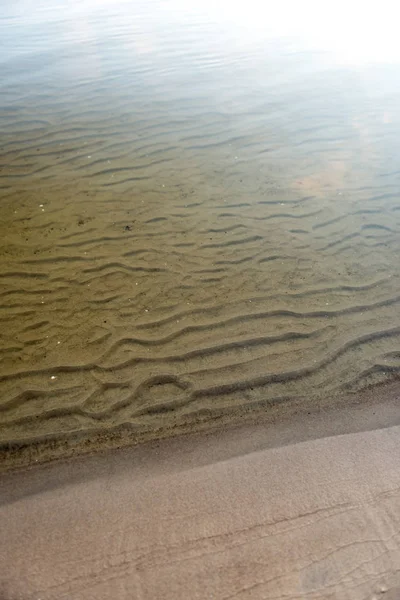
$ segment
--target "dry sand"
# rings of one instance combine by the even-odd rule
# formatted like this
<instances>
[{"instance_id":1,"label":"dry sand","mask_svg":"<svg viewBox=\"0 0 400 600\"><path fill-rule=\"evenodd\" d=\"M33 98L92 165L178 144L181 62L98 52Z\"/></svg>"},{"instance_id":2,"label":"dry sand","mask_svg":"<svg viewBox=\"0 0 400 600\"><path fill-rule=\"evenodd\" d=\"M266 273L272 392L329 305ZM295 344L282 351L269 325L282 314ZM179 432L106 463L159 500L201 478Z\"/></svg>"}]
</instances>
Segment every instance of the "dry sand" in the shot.
<instances>
[{"instance_id":1,"label":"dry sand","mask_svg":"<svg viewBox=\"0 0 400 600\"><path fill-rule=\"evenodd\" d=\"M43 466L2 476L1 530L3 542L0 549L2 599L136 599L141 600L212 599L364 599L400 597L400 426L370 430L398 417L395 395L387 405L382 397L374 406L321 414L271 427L253 426L206 435L199 435ZM278 442L296 441L302 436L322 436L357 426L370 431L330 436L277 447Z\"/></svg>"}]
</instances>

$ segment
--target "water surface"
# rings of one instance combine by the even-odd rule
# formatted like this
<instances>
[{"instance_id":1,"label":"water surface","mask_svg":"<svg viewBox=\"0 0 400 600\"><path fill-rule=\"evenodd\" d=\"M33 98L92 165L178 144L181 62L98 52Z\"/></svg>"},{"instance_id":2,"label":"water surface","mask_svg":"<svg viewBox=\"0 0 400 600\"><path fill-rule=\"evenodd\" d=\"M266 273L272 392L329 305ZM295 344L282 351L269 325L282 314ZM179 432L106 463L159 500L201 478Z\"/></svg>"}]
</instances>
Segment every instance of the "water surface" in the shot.
<instances>
[{"instance_id":1,"label":"water surface","mask_svg":"<svg viewBox=\"0 0 400 600\"><path fill-rule=\"evenodd\" d=\"M400 66L395 56L361 59L358 45L355 59L348 49L341 53L321 37L285 24L286 15L257 15L261 3L246 11L239 3L224 11L215 6L164 0L129 2L7 2L0 8L0 170L1 226L0 439L2 446L115 432L124 427L134 439L194 427L221 417L238 421L253 411L265 412L294 401L320 402L393 378L400 368L399 274L400 226Z\"/></svg>"}]
</instances>

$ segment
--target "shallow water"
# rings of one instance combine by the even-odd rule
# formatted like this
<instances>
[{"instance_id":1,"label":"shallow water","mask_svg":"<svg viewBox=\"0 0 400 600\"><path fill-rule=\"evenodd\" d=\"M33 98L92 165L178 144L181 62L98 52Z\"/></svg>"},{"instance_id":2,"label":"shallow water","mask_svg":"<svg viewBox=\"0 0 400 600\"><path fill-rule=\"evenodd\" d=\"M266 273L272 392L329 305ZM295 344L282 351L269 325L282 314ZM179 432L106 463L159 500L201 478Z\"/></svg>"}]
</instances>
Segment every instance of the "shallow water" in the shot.
<instances>
[{"instance_id":1,"label":"shallow water","mask_svg":"<svg viewBox=\"0 0 400 600\"><path fill-rule=\"evenodd\" d=\"M203 9L174 1L136 2L4 2L0 11L0 175L1 221L0 444L27 443L52 437L110 432L122 426L139 435L162 435L165 431L222 416L238 420L250 409L266 411L277 403L342 395L394 377L400 368L400 162L400 69L398 61L344 61L335 51L295 31L282 31L271 22L264 28L248 22L203 5Z\"/></svg>"}]
</instances>

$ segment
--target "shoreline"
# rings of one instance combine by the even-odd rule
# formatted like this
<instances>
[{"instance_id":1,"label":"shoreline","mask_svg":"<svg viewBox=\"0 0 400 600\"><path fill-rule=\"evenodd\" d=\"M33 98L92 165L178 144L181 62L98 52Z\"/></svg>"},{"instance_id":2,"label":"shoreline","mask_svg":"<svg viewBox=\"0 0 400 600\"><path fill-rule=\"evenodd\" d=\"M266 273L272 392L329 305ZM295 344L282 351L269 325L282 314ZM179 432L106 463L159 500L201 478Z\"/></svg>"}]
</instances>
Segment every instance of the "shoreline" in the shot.
<instances>
[{"instance_id":1,"label":"shoreline","mask_svg":"<svg viewBox=\"0 0 400 600\"><path fill-rule=\"evenodd\" d=\"M201 443L204 437L221 437L235 435L245 440L250 427L252 432L259 429L259 442L264 448L328 436L400 425L400 409L395 401L400 395L400 382L397 376L390 381L376 384L354 393L328 396L319 400L302 398L287 400L266 407L260 404L245 411L230 411L221 414L205 415L202 420L198 420L163 429L144 431L136 431L126 426L119 427L111 431L103 431L90 435L80 432L51 437L25 443L19 442L3 442L0 447L0 474L60 461L101 454L123 449L127 450L142 447L147 451L152 445L174 443Z\"/></svg>"},{"instance_id":2,"label":"shoreline","mask_svg":"<svg viewBox=\"0 0 400 600\"><path fill-rule=\"evenodd\" d=\"M305 418L290 418L267 426L261 423L151 442L139 446L98 453L6 473L1 476L0 513L6 543L0 549L0 590L4 597L84 600L109 598L151 600L181 598L263 600L277 597L350 599L397 598L400 591L400 539L397 516L400 510L400 390L398 385L369 397L350 407L324 409Z\"/></svg>"}]
</instances>

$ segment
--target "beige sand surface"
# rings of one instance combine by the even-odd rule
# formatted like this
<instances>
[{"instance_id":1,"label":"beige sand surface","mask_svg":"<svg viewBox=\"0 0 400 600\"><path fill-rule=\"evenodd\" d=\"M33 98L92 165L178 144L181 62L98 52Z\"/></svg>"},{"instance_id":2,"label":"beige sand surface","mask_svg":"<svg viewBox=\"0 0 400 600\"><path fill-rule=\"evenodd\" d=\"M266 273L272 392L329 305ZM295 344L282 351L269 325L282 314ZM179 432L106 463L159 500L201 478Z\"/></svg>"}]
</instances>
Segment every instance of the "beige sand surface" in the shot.
<instances>
[{"instance_id":1,"label":"beige sand surface","mask_svg":"<svg viewBox=\"0 0 400 600\"><path fill-rule=\"evenodd\" d=\"M193 436L54 464L1 476L1 514L2 543L0 547L1 599L137 599L142 600L203 599L364 599L400 597L400 426L334 436L268 448L268 430L255 426L204 436ZM310 421L316 435L339 428L340 418L328 414ZM368 430L374 413L366 411L364 421L359 407L358 422ZM342 415L342 426L356 422L357 413ZM385 417L383 404L376 406L375 422ZM280 433L290 437L294 423L281 426ZM393 402L386 415L394 418ZM296 431L307 432L300 422Z\"/></svg>"}]
</instances>

